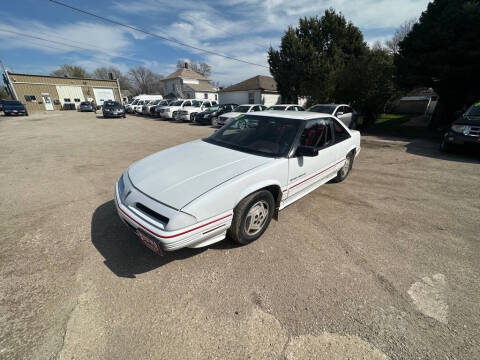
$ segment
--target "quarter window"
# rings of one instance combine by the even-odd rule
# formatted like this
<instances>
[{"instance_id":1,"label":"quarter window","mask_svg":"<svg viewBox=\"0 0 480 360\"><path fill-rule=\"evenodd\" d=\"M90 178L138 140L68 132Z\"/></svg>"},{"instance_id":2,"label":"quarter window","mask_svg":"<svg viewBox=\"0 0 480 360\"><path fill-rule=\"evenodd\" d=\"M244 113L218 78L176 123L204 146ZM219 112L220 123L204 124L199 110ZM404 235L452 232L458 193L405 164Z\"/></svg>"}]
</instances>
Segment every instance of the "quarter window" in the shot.
<instances>
[{"instance_id":1,"label":"quarter window","mask_svg":"<svg viewBox=\"0 0 480 360\"><path fill-rule=\"evenodd\" d=\"M333 120L333 125L335 136L335 143L339 143L351 137L350 136L346 129L336 120Z\"/></svg>"},{"instance_id":2,"label":"quarter window","mask_svg":"<svg viewBox=\"0 0 480 360\"><path fill-rule=\"evenodd\" d=\"M300 145L305 146L317 148L322 148L328 146L332 144L332 135L330 123L330 119L317 119L308 121L302 133L300 140Z\"/></svg>"}]
</instances>

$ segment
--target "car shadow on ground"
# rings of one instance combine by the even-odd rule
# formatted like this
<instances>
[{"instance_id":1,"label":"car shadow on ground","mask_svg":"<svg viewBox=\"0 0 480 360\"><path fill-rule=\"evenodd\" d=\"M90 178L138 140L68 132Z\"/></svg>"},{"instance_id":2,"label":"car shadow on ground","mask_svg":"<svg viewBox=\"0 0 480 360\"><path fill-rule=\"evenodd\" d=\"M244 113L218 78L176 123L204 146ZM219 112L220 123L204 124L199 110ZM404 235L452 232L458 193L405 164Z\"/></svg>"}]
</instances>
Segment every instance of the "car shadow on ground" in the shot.
<instances>
[{"instance_id":1,"label":"car shadow on ground","mask_svg":"<svg viewBox=\"0 0 480 360\"><path fill-rule=\"evenodd\" d=\"M159 256L144 246L133 232L119 219L113 199L98 207L94 212L91 221L91 240L94 246L104 258L104 264L116 275L120 277L135 278L135 275L141 274L155 269L165 265L173 261L179 261L199 254L209 248L221 250L237 247L231 241L225 240L207 247L198 249L186 248L171 252L165 252L163 256Z\"/></svg>"},{"instance_id":2,"label":"car shadow on ground","mask_svg":"<svg viewBox=\"0 0 480 360\"><path fill-rule=\"evenodd\" d=\"M415 155L433 158L442 160L475 164L480 163L480 154L468 149L458 148L450 152L444 152L440 150L440 145L441 139L409 138L402 138L391 136L374 135L381 140L386 140L386 142L379 142L369 138L365 143L366 147L371 148L388 148L396 145L389 142L401 142L400 146L404 146L407 153Z\"/></svg>"}]
</instances>

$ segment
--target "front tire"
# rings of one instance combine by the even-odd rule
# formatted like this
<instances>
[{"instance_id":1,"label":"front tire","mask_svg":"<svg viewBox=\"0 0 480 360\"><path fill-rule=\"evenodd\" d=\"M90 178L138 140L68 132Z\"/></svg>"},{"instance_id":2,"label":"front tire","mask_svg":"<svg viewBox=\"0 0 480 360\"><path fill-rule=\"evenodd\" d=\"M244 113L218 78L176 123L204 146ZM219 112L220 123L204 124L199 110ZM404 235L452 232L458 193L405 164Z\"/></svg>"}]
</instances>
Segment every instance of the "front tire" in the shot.
<instances>
[{"instance_id":1,"label":"front tire","mask_svg":"<svg viewBox=\"0 0 480 360\"><path fill-rule=\"evenodd\" d=\"M258 239L266 230L272 218L275 206L275 202L272 193L266 190L261 190L248 196L239 203L234 210L234 215L231 226L228 232L229 237L235 242L242 245L248 244Z\"/></svg>"},{"instance_id":2,"label":"front tire","mask_svg":"<svg viewBox=\"0 0 480 360\"><path fill-rule=\"evenodd\" d=\"M337 175L333 180L333 182L338 183L344 181L348 176L352 168L354 160L354 153L353 151L348 154L347 154L345 163L343 167L338 171Z\"/></svg>"}]
</instances>

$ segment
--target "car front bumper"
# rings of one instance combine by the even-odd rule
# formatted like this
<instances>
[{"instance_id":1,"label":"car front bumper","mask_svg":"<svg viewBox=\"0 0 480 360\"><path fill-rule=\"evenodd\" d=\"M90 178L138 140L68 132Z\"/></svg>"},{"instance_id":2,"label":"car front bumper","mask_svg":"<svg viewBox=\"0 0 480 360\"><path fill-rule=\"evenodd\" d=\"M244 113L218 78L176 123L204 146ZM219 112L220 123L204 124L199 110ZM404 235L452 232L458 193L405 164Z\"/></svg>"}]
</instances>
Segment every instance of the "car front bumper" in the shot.
<instances>
[{"instance_id":1,"label":"car front bumper","mask_svg":"<svg viewBox=\"0 0 480 360\"><path fill-rule=\"evenodd\" d=\"M117 212L122 221L128 225L134 231L140 230L154 239L161 249L168 251L172 251L187 247L202 247L225 239L227 229L230 227L233 215L232 211L220 214L212 218L206 219L188 226L173 230L166 230L164 226L140 211L133 206L128 204L121 200L119 192L118 181L115 187L115 201ZM140 199L148 203L153 201L145 195L133 187L123 190L128 193L128 198ZM170 212L170 217L179 211L165 208L167 206L159 205L165 212Z\"/></svg>"},{"instance_id":2,"label":"car front bumper","mask_svg":"<svg viewBox=\"0 0 480 360\"><path fill-rule=\"evenodd\" d=\"M474 136L466 135L454 132L450 130L444 136L444 140L446 144L454 146L465 147L473 149L480 151L480 136Z\"/></svg>"}]
</instances>

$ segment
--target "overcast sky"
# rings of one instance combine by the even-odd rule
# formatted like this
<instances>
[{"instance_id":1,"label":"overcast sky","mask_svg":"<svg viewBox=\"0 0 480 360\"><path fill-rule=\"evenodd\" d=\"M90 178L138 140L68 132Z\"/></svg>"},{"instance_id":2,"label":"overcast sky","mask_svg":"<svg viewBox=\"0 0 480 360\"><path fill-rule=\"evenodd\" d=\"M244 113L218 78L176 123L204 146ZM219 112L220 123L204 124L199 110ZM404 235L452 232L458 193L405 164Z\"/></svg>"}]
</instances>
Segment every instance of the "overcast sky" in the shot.
<instances>
[{"instance_id":1,"label":"overcast sky","mask_svg":"<svg viewBox=\"0 0 480 360\"><path fill-rule=\"evenodd\" d=\"M266 52L270 45L277 48L283 33L289 25L297 25L299 17L321 15L326 8L332 7L361 29L367 42L384 41L391 37L396 27L406 20L417 17L425 10L429 0L221 0L199 1L173 0L86 0L80 1L62 0L74 6L199 47L215 51L267 66ZM143 65L166 76L172 72L178 59L190 59L207 62L213 67L212 79L226 85L241 81L258 74L269 74L268 69L236 62L182 47L81 14L44 0L3 1L0 11L0 38L1 43L0 58L8 68L14 71L39 74L48 73L64 63L80 65L90 70L100 66L114 65L124 71L133 66ZM25 33L57 42L66 43L88 50L27 38L1 30Z\"/></svg>"}]
</instances>

